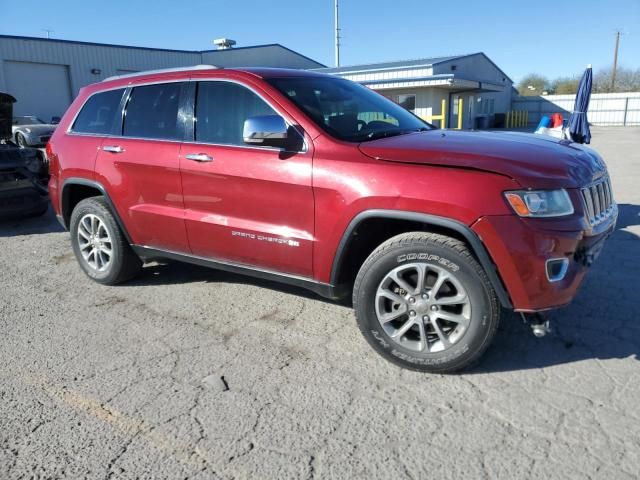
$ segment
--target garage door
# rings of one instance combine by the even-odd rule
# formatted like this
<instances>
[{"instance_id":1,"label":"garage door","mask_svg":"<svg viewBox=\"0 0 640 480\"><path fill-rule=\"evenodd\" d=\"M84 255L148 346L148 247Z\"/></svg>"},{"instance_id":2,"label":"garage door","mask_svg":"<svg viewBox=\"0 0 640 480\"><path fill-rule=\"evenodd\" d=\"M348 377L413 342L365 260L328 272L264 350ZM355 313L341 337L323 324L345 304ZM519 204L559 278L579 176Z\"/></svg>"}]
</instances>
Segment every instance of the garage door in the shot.
<instances>
[{"instance_id":1,"label":"garage door","mask_svg":"<svg viewBox=\"0 0 640 480\"><path fill-rule=\"evenodd\" d=\"M72 100L69 76L68 66L52 64L9 61L4 61L4 69L7 91L17 99L14 109L14 115L35 115L47 121L53 116L62 116Z\"/></svg>"}]
</instances>

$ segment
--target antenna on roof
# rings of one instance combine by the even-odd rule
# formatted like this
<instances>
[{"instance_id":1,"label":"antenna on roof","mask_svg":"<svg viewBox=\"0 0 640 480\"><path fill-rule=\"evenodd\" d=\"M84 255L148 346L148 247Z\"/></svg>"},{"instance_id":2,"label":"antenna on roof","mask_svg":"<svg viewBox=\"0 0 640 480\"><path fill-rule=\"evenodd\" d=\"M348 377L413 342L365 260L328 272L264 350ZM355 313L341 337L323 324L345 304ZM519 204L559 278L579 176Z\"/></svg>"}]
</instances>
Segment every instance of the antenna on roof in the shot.
<instances>
[{"instance_id":1,"label":"antenna on roof","mask_svg":"<svg viewBox=\"0 0 640 480\"><path fill-rule=\"evenodd\" d=\"M213 43L217 46L219 50L224 50L232 48L236 43L236 41L231 39L224 38L214 39Z\"/></svg>"}]
</instances>

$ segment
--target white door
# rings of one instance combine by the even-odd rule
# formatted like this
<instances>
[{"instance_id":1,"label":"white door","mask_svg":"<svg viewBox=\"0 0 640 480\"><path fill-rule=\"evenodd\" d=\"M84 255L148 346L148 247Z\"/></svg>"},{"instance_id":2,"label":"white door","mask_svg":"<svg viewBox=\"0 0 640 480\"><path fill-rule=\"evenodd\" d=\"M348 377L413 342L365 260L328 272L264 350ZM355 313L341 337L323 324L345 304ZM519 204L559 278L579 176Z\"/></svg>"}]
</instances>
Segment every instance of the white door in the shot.
<instances>
[{"instance_id":1,"label":"white door","mask_svg":"<svg viewBox=\"0 0 640 480\"><path fill-rule=\"evenodd\" d=\"M4 61L4 69L7 92L15 97L17 101L14 105L14 115L35 115L46 121L50 121L52 116L62 116L72 100L68 66L64 65L13 61Z\"/></svg>"}]
</instances>

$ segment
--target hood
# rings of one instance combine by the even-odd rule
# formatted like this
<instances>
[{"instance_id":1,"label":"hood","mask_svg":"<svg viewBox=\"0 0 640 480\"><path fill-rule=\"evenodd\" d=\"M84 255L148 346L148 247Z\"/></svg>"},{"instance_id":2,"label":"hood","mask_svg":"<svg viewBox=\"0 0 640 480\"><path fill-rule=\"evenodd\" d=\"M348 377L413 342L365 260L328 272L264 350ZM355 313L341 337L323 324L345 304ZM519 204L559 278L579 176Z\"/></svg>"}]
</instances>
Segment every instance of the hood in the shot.
<instances>
[{"instance_id":1,"label":"hood","mask_svg":"<svg viewBox=\"0 0 640 480\"><path fill-rule=\"evenodd\" d=\"M466 132L446 130L433 130L424 132L402 135L361 143L359 148L366 155L379 160L407 163L474 169L492 172L510 177L526 188L575 188L587 185L606 171L606 167L598 154L587 147L565 140L559 140L549 136L510 132Z\"/></svg>"}]
</instances>

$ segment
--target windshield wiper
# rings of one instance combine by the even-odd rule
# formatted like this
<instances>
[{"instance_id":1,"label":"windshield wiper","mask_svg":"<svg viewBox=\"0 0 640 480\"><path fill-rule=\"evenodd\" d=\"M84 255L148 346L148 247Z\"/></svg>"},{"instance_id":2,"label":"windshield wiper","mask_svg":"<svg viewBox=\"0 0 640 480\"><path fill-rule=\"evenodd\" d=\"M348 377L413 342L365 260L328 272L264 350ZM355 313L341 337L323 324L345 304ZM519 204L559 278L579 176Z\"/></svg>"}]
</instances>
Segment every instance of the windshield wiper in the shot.
<instances>
[{"instance_id":1,"label":"windshield wiper","mask_svg":"<svg viewBox=\"0 0 640 480\"><path fill-rule=\"evenodd\" d=\"M368 133L362 141L367 141L395 136L426 131L431 130L426 127L419 127L421 128L399 130L401 129L393 130L385 130L375 131Z\"/></svg>"}]
</instances>

